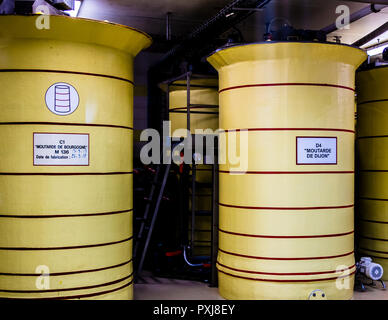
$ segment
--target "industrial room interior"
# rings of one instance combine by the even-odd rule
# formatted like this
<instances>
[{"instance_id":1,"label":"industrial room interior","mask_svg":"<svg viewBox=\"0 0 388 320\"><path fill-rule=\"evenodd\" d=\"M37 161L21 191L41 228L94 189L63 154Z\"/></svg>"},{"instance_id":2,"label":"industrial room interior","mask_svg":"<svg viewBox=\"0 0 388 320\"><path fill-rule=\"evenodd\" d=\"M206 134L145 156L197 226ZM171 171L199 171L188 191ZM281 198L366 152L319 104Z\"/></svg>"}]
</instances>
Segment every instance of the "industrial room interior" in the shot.
<instances>
[{"instance_id":1,"label":"industrial room interior","mask_svg":"<svg viewBox=\"0 0 388 320\"><path fill-rule=\"evenodd\" d=\"M388 107L388 0L53 0L0 0L0 299L199 300L388 300Z\"/></svg>"}]
</instances>

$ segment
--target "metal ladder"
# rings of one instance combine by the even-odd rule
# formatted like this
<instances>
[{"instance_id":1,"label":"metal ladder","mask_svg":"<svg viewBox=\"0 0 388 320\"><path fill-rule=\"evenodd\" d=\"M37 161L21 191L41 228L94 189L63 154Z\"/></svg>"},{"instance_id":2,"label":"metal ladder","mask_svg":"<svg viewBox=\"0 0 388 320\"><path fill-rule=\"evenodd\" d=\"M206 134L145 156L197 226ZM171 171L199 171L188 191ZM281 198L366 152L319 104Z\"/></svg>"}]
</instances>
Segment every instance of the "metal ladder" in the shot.
<instances>
[{"instance_id":1,"label":"metal ladder","mask_svg":"<svg viewBox=\"0 0 388 320\"><path fill-rule=\"evenodd\" d=\"M148 249L150 242L157 217L160 205L164 192L166 185L167 179L169 175L171 164L159 164L153 179L148 197L146 199L147 202L145 208L143 216L135 219L140 221L139 231L135 239L135 243L133 253L133 259L135 260L139 254L139 250L142 249L141 256L136 272L136 276L140 277L143 268L144 262ZM152 217L149 216L152 209Z\"/></svg>"}]
</instances>

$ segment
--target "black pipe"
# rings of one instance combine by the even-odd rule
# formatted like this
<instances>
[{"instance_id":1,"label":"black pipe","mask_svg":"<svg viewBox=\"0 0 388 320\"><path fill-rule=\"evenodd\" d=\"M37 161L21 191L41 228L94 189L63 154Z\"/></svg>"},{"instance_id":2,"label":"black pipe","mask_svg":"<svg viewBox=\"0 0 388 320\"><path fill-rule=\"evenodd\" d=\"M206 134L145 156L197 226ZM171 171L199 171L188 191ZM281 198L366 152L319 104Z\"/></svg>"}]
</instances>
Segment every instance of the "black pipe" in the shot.
<instances>
[{"instance_id":1,"label":"black pipe","mask_svg":"<svg viewBox=\"0 0 388 320\"><path fill-rule=\"evenodd\" d=\"M193 57L197 59L204 55L203 49L212 44L213 40L239 23L264 6L272 0L234 0L222 9L214 16L202 24L184 38L179 44L175 46L164 55L157 65L159 65L178 56L183 56L189 59ZM208 53L214 50L212 47ZM248 10L237 10L243 8Z\"/></svg>"},{"instance_id":2,"label":"black pipe","mask_svg":"<svg viewBox=\"0 0 388 320\"><path fill-rule=\"evenodd\" d=\"M349 20L350 24L370 14L375 13L380 11L384 8L388 6L388 3L384 5L371 5L361 9L354 13L350 15ZM334 23L320 30L328 34L337 30L336 24Z\"/></svg>"},{"instance_id":3,"label":"black pipe","mask_svg":"<svg viewBox=\"0 0 388 320\"><path fill-rule=\"evenodd\" d=\"M352 46L357 46L359 47L365 44L384 33L387 31L388 31L388 21L381 26L368 34L362 38L352 44Z\"/></svg>"},{"instance_id":4,"label":"black pipe","mask_svg":"<svg viewBox=\"0 0 388 320\"><path fill-rule=\"evenodd\" d=\"M377 4L386 4L384 5L388 4L388 0L347 0L345 1L356 2L366 3Z\"/></svg>"},{"instance_id":5,"label":"black pipe","mask_svg":"<svg viewBox=\"0 0 388 320\"><path fill-rule=\"evenodd\" d=\"M234 0L222 9L215 15L186 36L180 43L172 48L154 65L149 69L148 76L148 127L160 130L162 120L166 120L166 116L165 93L158 88L158 84L167 79L179 74L189 71L189 67L194 73L216 74L215 70L207 63L200 60L219 47L225 45L226 41L219 39L220 35L231 29L237 24L245 19L270 2L272 0ZM248 10L239 10L236 8L243 8Z\"/></svg>"}]
</instances>

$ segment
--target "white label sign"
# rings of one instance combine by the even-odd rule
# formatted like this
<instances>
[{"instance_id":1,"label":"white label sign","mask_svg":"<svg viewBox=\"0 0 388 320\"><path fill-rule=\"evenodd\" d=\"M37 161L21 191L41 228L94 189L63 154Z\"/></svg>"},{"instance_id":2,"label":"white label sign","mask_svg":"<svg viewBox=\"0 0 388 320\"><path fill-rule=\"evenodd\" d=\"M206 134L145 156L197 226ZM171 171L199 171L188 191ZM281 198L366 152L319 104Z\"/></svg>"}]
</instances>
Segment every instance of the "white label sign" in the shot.
<instances>
[{"instance_id":1,"label":"white label sign","mask_svg":"<svg viewBox=\"0 0 388 320\"><path fill-rule=\"evenodd\" d=\"M337 164L337 137L297 137L296 143L297 159L297 165L308 164Z\"/></svg>"},{"instance_id":2,"label":"white label sign","mask_svg":"<svg viewBox=\"0 0 388 320\"><path fill-rule=\"evenodd\" d=\"M33 164L36 166L89 166L89 134L79 134L57 133L33 133L33 147L34 151L33 158Z\"/></svg>"}]
</instances>

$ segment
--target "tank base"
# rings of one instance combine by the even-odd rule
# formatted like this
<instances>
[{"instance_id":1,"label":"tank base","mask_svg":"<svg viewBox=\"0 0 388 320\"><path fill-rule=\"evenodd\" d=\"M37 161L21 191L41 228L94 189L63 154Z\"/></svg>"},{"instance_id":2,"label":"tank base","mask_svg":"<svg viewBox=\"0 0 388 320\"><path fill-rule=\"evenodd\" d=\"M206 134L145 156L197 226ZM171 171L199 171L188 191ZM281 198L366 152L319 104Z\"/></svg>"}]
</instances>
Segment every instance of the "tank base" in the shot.
<instances>
[{"instance_id":1,"label":"tank base","mask_svg":"<svg viewBox=\"0 0 388 320\"><path fill-rule=\"evenodd\" d=\"M242 279L219 272L219 294L224 298L228 300L306 300L310 299L345 300L349 300L353 297L354 275L347 278L347 281L338 281L343 285L343 289L338 289L335 280L314 282L306 282L296 284L292 282L287 283L267 282Z\"/></svg>"}]
</instances>

